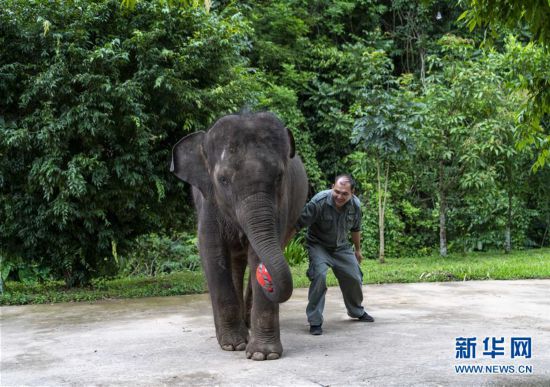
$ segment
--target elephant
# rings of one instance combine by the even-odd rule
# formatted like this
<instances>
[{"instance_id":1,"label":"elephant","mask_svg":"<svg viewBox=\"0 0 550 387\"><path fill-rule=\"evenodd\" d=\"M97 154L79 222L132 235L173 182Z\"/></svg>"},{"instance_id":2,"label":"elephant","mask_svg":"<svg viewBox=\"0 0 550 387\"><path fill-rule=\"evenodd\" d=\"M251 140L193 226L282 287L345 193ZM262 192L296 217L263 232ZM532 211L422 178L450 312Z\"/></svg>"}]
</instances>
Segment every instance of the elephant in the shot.
<instances>
[{"instance_id":1,"label":"elephant","mask_svg":"<svg viewBox=\"0 0 550 387\"><path fill-rule=\"evenodd\" d=\"M198 131L183 138L173 147L171 170L178 178L190 184L198 219L198 238L199 252L211 300L217 340L222 350L245 351L247 358L255 360L273 360L281 357L283 350L280 338L279 304L288 300L293 290L291 272L282 251L306 201L308 186L306 171L300 158L295 152L295 143L292 134L274 114L267 112L228 115L221 118L207 131ZM247 263L249 267L248 286L244 286Z\"/></svg>"}]
</instances>

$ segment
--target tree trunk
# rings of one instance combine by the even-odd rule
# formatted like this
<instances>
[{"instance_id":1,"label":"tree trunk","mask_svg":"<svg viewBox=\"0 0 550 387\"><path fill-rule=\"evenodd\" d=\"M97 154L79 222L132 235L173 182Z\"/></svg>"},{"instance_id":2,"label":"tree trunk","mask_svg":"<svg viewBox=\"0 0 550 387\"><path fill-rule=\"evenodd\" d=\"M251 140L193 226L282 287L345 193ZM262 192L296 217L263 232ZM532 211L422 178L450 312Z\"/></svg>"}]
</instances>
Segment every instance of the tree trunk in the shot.
<instances>
[{"instance_id":1,"label":"tree trunk","mask_svg":"<svg viewBox=\"0 0 550 387\"><path fill-rule=\"evenodd\" d=\"M510 189L508 192L508 202L507 217L507 221L505 233L505 252L506 254L510 253L511 249L511 238L512 216L512 193Z\"/></svg>"},{"instance_id":2,"label":"tree trunk","mask_svg":"<svg viewBox=\"0 0 550 387\"><path fill-rule=\"evenodd\" d=\"M512 195L513 197L512 188L512 170L510 162L508 162L508 199L507 218L505 234L505 252L506 254L510 253L511 249L511 239L512 217Z\"/></svg>"},{"instance_id":3,"label":"tree trunk","mask_svg":"<svg viewBox=\"0 0 550 387\"><path fill-rule=\"evenodd\" d=\"M548 233L550 222L550 217L547 217L547 223L546 221L547 226L546 226L545 230L541 243L540 248L543 248L545 243L546 237Z\"/></svg>"},{"instance_id":4,"label":"tree trunk","mask_svg":"<svg viewBox=\"0 0 550 387\"><path fill-rule=\"evenodd\" d=\"M384 229L384 216L383 209L382 209L379 215L379 262L381 263L385 263L385 250Z\"/></svg>"},{"instance_id":5,"label":"tree trunk","mask_svg":"<svg viewBox=\"0 0 550 387\"><path fill-rule=\"evenodd\" d=\"M384 208L382 200L382 194L383 196L382 190L381 183L380 162L377 158L377 173L378 195L378 208L379 222L378 221L379 228L379 263L385 263L384 252L385 248L384 231Z\"/></svg>"},{"instance_id":6,"label":"tree trunk","mask_svg":"<svg viewBox=\"0 0 550 387\"><path fill-rule=\"evenodd\" d=\"M425 51L424 49L420 49L420 63L421 65L420 70L420 74L421 82L422 86L425 86Z\"/></svg>"},{"instance_id":7,"label":"tree trunk","mask_svg":"<svg viewBox=\"0 0 550 387\"><path fill-rule=\"evenodd\" d=\"M440 161L439 168L439 197L440 201L439 212L440 241L440 256L447 257L447 247L446 224L446 211L447 207L446 198L446 193L444 187L444 168L443 161Z\"/></svg>"}]
</instances>

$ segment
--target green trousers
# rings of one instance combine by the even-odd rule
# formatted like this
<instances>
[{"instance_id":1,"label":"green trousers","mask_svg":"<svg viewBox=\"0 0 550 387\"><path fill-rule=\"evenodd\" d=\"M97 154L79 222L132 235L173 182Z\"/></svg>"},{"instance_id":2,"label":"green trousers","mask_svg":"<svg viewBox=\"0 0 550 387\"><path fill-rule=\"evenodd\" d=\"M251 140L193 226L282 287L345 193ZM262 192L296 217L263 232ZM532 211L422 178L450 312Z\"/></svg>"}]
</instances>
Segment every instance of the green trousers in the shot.
<instances>
[{"instance_id":1,"label":"green trousers","mask_svg":"<svg viewBox=\"0 0 550 387\"><path fill-rule=\"evenodd\" d=\"M341 289L348 315L353 318L361 317L364 313L363 303L362 282L363 275L351 246L346 246L332 250L317 244L308 244L307 247L310 261L307 275L311 282L308 295L308 304L306 310L308 321L310 325L321 325L323 322L323 314L325 303L325 298L327 289L326 282L326 276L329 268L332 268Z\"/></svg>"}]
</instances>

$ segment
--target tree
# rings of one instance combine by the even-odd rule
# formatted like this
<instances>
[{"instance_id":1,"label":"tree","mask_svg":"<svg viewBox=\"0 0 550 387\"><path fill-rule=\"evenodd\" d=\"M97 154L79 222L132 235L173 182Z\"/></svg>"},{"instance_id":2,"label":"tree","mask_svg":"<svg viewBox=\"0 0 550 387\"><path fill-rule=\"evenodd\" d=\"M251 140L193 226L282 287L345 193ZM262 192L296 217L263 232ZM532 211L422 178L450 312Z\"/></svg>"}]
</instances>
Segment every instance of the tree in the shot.
<instances>
[{"instance_id":1,"label":"tree","mask_svg":"<svg viewBox=\"0 0 550 387\"><path fill-rule=\"evenodd\" d=\"M425 182L436 181L437 185L440 226L440 254L444 256L447 252L447 216L450 209L456 223L453 227L462 238L471 238L470 243L480 240L482 232L502 231L494 245L503 246L508 252L511 248L514 197L525 178L527 158L514 148L514 137L518 130L515 118L522 95L509 91L503 75L506 66L505 55L494 52L485 53L477 50L471 41L451 36L441 39L442 56L431 58L433 71L427 79L423 100L427 108L425 125L418 135L419 162L430 167L425 170ZM475 203L475 207L470 209L459 202ZM428 182L425 191L432 190ZM460 222L460 217L469 219Z\"/></svg>"},{"instance_id":2,"label":"tree","mask_svg":"<svg viewBox=\"0 0 550 387\"><path fill-rule=\"evenodd\" d=\"M505 49L504 66L509 69L506 78L510 88L521 94L529 93L529 98L523 98L519 105L522 109L517 116L517 121L519 130L516 143L519 149L523 150L530 146L537 150L538 154L533 165L533 170L536 171L550 164L550 51L546 48L537 45L533 43L524 44L519 42L516 38L509 36L506 42Z\"/></svg>"},{"instance_id":3,"label":"tree","mask_svg":"<svg viewBox=\"0 0 550 387\"><path fill-rule=\"evenodd\" d=\"M465 172L460 186L470 194L464 200L475 204L477 214L476 219L470 222L471 230L477 228L475 237L481 240L481 233L495 233L500 234L492 242L498 246L503 246L506 253L510 252L512 248L512 234L515 224L513 214L518 211L514 207L517 203L514 198L520 193L519 189L526 180L528 169L525 162L526 158L518 152L515 146L514 135L516 128L514 124L513 109L506 110L506 105L497 106L497 112L499 119L489 118L474 124L475 141L470 142L469 151L462 156ZM485 238L487 243L493 238ZM506 102L513 102L512 98ZM479 226L485 226L482 230Z\"/></svg>"},{"instance_id":4,"label":"tree","mask_svg":"<svg viewBox=\"0 0 550 387\"><path fill-rule=\"evenodd\" d=\"M519 45L516 50L517 54L523 53L528 55L520 55L517 61L511 60L520 66L512 67L516 82L517 88L527 90L530 95L530 100L524 106L522 117L526 125L523 126L518 144L520 148L530 145L539 151L537 159L533 166L534 171L550 163L550 128L548 123L550 114L550 3L546 0L519 1L501 0L462 0L468 9L460 16L459 20L464 19L472 31L475 28L489 26L494 32L498 27L513 30L525 25L531 35L532 42L523 48ZM534 42L541 44L540 49Z\"/></svg>"},{"instance_id":5,"label":"tree","mask_svg":"<svg viewBox=\"0 0 550 387\"><path fill-rule=\"evenodd\" d=\"M330 1L275 0L271 1L246 1L242 11L250 18L255 32L251 42L252 49L249 56L252 64L268 74L270 82L294 91L303 120L301 131L307 135L315 145L311 152L317 161L320 181L314 180L315 188L320 189L325 187L323 180L330 180L345 169L344 156L354 150L349 141L354 118L349 109L359 97L362 88L367 82L368 69L363 66L362 52L370 40L385 41L379 34L371 33L376 27L378 15L383 6L367 1ZM366 40L359 36L367 36Z\"/></svg>"},{"instance_id":6,"label":"tree","mask_svg":"<svg viewBox=\"0 0 550 387\"><path fill-rule=\"evenodd\" d=\"M445 34L457 30L456 19L460 13L456 3L434 0L394 0L389 3L387 11L382 14L382 30L389 35L394 43L390 55L394 60L397 74L410 73L416 74L424 83L427 67L427 56L437 48L437 40Z\"/></svg>"},{"instance_id":7,"label":"tree","mask_svg":"<svg viewBox=\"0 0 550 387\"><path fill-rule=\"evenodd\" d=\"M392 166L406 158L408 154L412 149L411 133L419 123L418 108L412 101L412 95L399 87L398 81L391 76L392 65L388 58L382 53L378 51L365 52L364 56L371 59L370 67L379 70L372 72L378 76L370 78L373 84L363 89L362 99L354 105L353 110L357 118L354 123L352 141L358 144L364 150L372 153L376 161L379 240L379 263L385 263L385 212L388 195L388 185Z\"/></svg>"},{"instance_id":8,"label":"tree","mask_svg":"<svg viewBox=\"0 0 550 387\"><path fill-rule=\"evenodd\" d=\"M251 41L250 50L246 53L251 66L264 74L261 86L263 90L267 90L265 98L259 101L258 107L271 110L280 115L286 125L293 129L298 151L304 162L310 185L319 189L324 186L323 179L323 174L319 166L313 137L302 108L301 92L311 80L312 74L300 68L300 63L303 59L303 54L309 50L307 36L310 31L310 27L306 21L307 15L304 8L298 6L299 2L292 0L282 0L278 1L260 2L253 1L243 2L242 11L250 22L254 32L250 37Z\"/></svg>"},{"instance_id":9,"label":"tree","mask_svg":"<svg viewBox=\"0 0 550 387\"><path fill-rule=\"evenodd\" d=\"M490 26L488 27L502 26L512 29L516 28L520 23L525 23L532 35L534 39L546 44L550 43L550 5L547 0L516 1L504 0L461 0L469 8L459 17L466 21L471 30L477 27Z\"/></svg>"},{"instance_id":10,"label":"tree","mask_svg":"<svg viewBox=\"0 0 550 387\"><path fill-rule=\"evenodd\" d=\"M427 167L422 171L425 175L423 179L429 185L424 189L438 194L436 200L439 214L440 256L446 256L448 251L447 240L447 215L450 201L455 200L464 171L462 157L469 152L468 146L471 132L470 127L478 111L484 109L474 105L482 102L478 96L480 84L475 81L470 75L475 62L470 58L473 50L472 42L453 36L446 36L440 40L442 51L441 57L430 56L432 71L427 78L423 96L423 101L426 107L425 124L417 134L416 140L419 151L418 162ZM451 192L456 196L450 198Z\"/></svg>"},{"instance_id":11,"label":"tree","mask_svg":"<svg viewBox=\"0 0 550 387\"><path fill-rule=\"evenodd\" d=\"M20 257L26 262L51 268L53 276L65 278L67 285L85 284L91 277L113 272L115 264L112 252L115 247L123 252L132 238L143 233L181 226L190 212L181 202L186 193L169 172L171 146L186 133L205 128L223 113L236 111L254 99L255 92L241 52L246 46L247 25L237 14L221 16L206 13L202 8L168 8L156 2L140 2L132 12L124 11L117 0L95 2L79 1L66 5L56 2L10 0L0 11L0 151L2 157L0 163L0 242L3 261Z\"/></svg>"}]
</instances>

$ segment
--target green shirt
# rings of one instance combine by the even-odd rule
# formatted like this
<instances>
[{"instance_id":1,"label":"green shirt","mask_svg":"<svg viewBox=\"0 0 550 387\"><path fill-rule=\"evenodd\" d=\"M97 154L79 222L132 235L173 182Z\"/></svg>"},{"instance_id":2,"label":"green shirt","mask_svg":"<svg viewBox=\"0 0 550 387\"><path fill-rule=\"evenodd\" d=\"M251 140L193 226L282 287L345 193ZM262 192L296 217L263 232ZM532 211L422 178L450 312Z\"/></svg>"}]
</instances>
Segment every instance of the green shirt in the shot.
<instances>
[{"instance_id":1,"label":"green shirt","mask_svg":"<svg viewBox=\"0 0 550 387\"><path fill-rule=\"evenodd\" d=\"M309 227L306 238L308 243L319 244L328 248L337 248L345 245L349 245L349 232L359 232L361 229L361 217L360 200L354 195L339 211L336 207L332 195L332 190L326 190L318 193L306 204L297 223L296 230L299 230L304 227Z\"/></svg>"}]
</instances>

